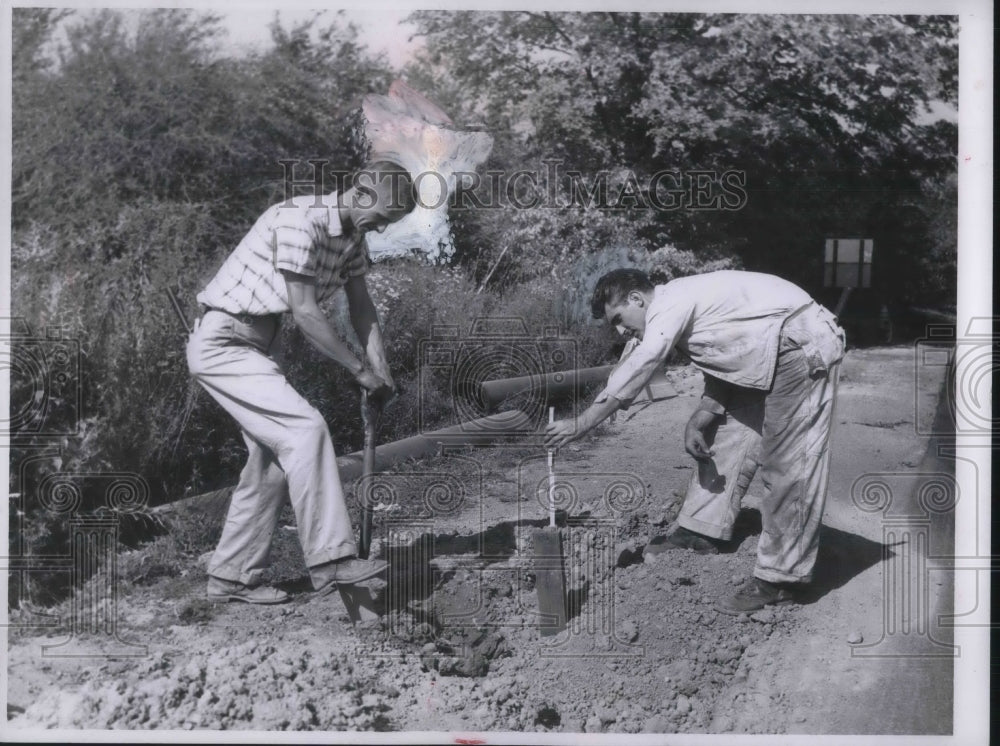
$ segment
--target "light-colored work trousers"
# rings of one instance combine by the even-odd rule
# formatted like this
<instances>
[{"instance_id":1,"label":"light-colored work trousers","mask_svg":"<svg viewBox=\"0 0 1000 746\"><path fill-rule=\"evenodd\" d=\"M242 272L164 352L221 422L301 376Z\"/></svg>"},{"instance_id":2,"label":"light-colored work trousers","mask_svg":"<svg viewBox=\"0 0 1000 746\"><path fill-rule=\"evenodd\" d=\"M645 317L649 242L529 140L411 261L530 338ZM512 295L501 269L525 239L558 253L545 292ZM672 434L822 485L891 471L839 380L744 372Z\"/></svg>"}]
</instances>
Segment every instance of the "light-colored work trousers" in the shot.
<instances>
[{"instance_id":1,"label":"light-colored work trousers","mask_svg":"<svg viewBox=\"0 0 1000 746\"><path fill-rule=\"evenodd\" d=\"M255 585L266 564L272 540L286 495L291 499L306 564L310 567L358 553L328 429L320 413L292 388L272 354L280 321L278 316L234 316L209 309L197 324L187 343L187 359L190 373L238 423L250 454L233 494L219 544L208 566L209 575Z\"/></svg>"},{"instance_id":2,"label":"light-colored work trousers","mask_svg":"<svg viewBox=\"0 0 1000 746\"><path fill-rule=\"evenodd\" d=\"M844 338L828 311L821 308L790 321L782 331L774 380L770 392L731 386L724 415L709 428L705 438L715 455L710 459L697 462L678 520L680 526L713 538L729 540L746 491L759 468L766 492L761 507L762 530L759 540L754 576L770 582L808 582L812 577L828 483L830 459L830 437Z\"/></svg>"}]
</instances>

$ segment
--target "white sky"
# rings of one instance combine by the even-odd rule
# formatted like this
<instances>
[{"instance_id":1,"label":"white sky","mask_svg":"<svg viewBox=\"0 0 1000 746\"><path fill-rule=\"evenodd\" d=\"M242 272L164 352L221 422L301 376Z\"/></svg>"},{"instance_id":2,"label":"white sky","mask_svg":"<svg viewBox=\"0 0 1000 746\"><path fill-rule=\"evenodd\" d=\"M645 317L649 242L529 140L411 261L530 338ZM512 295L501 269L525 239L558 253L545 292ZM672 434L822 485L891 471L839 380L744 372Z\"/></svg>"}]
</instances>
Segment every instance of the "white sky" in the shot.
<instances>
[{"instance_id":1,"label":"white sky","mask_svg":"<svg viewBox=\"0 0 1000 746\"><path fill-rule=\"evenodd\" d=\"M410 24L404 24L403 20L412 9L397 3L377 2L355 3L351 8L343 8L345 19L359 26L359 40L372 51L386 53L390 63L397 69L406 63L420 44L419 40L409 41L416 28ZM289 28L297 23L308 20L322 10L315 5L288 4L279 8L275 3L261 3L236 7L232 5L218 5L210 9L223 16L223 24L235 49L265 48L269 43L270 37L268 27L277 12L283 27ZM337 7L327 6L318 22L319 27L327 27L337 16Z\"/></svg>"}]
</instances>

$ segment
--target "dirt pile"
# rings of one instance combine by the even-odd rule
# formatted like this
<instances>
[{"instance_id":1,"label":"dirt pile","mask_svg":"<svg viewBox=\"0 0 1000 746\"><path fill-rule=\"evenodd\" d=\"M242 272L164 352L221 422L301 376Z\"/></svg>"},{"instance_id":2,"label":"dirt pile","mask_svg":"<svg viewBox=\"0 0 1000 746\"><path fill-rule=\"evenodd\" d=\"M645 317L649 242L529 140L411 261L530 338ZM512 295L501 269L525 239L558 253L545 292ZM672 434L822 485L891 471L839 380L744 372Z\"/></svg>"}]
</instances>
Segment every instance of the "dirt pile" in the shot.
<instances>
[{"instance_id":1,"label":"dirt pile","mask_svg":"<svg viewBox=\"0 0 1000 746\"><path fill-rule=\"evenodd\" d=\"M603 533L606 523L598 530L564 529L570 610L568 629L558 636L542 637L538 629L538 603L530 561L516 558L491 564L460 556L434 558L434 591L402 613L391 614L380 624L357 629L360 649L397 655L390 674L404 696L461 697L461 705L445 704L435 717L454 712L461 726L472 730L525 730L569 732L765 732L768 726L726 718L735 697L748 697L747 683L755 666L766 665L768 640L788 634L795 624L796 608L782 608L739 617L722 616L710 608L720 596L734 593L745 582L753 563L756 539L748 536L729 553L706 557L685 551L647 551L649 536L639 536L614 546ZM388 717L410 730L435 727L429 715L403 709L394 709Z\"/></svg>"},{"instance_id":2,"label":"dirt pile","mask_svg":"<svg viewBox=\"0 0 1000 746\"><path fill-rule=\"evenodd\" d=\"M286 730L378 730L387 723L385 713L392 709L391 702L399 690L380 685L370 673L363 673L342 653L318 652L305 646L289 647L250 641L230 648L194 650L177 657L160 652L139 663L131 674L112 682L91 678L74 693L50 693L26 709L23 718L43 727L78 728L125 728L129 729L182 728Z\"/></svg>"},{"instance_id":3,"label":"dirt pile","mask_svg":"<svg viewBox=\"0 0 1000 746\"><path fill-rule=\"evenodd\" d=\"M749 617L725 617L711 609L714 601L740 588L753 564L756 537L750 534L724 554L704 557L687 551L660 551L661 520L631 515L622 521L607 517L562 528L569 606L568 630L557 636L541 637L529 529L507 536L508 556L485 559L470 536L448 534L437 543L454 551L420 562L413 546L404 548L408 558L380 592L389 611L379 619L351 625L337 594L317 598L302 592L288 606L268 608L207 604L195 598L204 584L204 571L190 573L173 625L163 630L150 656L131 663L112 662L82 673L77 688L47 689L11 724L71 728L317 730L498 730L608 733L677 732L767 732L768 726L725 716L735 703L755 696L749 682L757 668L766 666L769 641L793 629L796 609L767 610ZM128 599L125 618L140 619L135 610L157 602L166 592L155 583Z\"/></svg>"}]
</instances>

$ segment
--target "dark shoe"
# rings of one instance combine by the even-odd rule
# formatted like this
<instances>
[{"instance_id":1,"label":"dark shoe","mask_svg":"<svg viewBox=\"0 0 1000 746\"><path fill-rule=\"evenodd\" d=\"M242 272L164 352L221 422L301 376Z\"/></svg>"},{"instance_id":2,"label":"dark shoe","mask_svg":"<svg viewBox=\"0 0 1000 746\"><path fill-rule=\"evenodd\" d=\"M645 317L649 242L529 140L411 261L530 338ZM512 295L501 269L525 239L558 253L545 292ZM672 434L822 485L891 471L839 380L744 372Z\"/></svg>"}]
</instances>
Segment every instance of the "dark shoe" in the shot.
<instances>
[{"instance_id":1,"label":"dark shoe","mask_svg":"<svg viewBox=\"0 0 1000 746\"><path fill-rule=\"evenodd\" d=\"M260 586L252 587L236 581L232 581L210 576L207 588L207 596L210 601L217 602L228 602L232 601L264 605L286 603L290 598L288 594L281 590L270 586Z\"/></svg>"},{"instance_id":2,"label":"dark shoe","mask_svg":"<svg viewBox=\"0 0 1000 746\"><path fill-rule=\"evenodd\" d=\"M699 554L719 554L719 549L716 541L682 527L679 527L675 532L667 537L664 543L664 547L668 549L690 549Z\"/></svg>"},{"instance_id":3,"label":"dark shoe","mask_svg":"<svg viewBox=\"0 0 1000 746\"><path fill-rule=\"evenodd\" d=\"M316 593L324 594L330 592L339 585L351 585L374 577L384 572L388 566L387 561L371 559L365 560L352 557L348 557L310 568L310 573L313 587Z\"/></svg>"},{"instance_id":4,"label":"dark shoe","mask_svg":"<svg viewBox=\"0 0 1000 746\"><path fill-rule=\"evenodd\" d=\"M728 598L721 601L714 607L716 611L733 616L745 613L750 613L760 610L769 605L786 605L795 601L795 595L792 589L795 584L776 584L757 578L753 578L753 582L745 589Z\"/></svg>"}]
</instances>

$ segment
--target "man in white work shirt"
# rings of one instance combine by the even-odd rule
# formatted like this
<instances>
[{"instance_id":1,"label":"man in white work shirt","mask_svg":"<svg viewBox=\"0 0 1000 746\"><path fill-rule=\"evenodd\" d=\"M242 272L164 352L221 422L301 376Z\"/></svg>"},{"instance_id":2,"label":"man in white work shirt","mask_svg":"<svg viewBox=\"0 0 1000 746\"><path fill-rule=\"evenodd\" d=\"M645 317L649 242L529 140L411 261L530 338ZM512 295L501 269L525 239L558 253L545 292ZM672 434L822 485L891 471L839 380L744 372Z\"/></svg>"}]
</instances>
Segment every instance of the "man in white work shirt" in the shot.
<instances>
[{"instance_id":1,"label":"man in white work shirt","mask_svg":"<svg viewBox=\"0 0 1000 746\"><path fill-rule=\"evenodd\" d=\"M416 204L411 177L399 164L379 160L358 173L353 187L342 193L295 197L264 212L197 299L205 311L188 341L187 356L190 373L239 424L248 449L248 459L234 492L220 541L208 567L208 597L213 600L268 604L288 601L286 592L259 583L286 495L295 513L298 533L314 590L321 591L367 579L386 570L385 561L359 559L327 424L317 410L292 388L273 356L281 315L288 312L313 347L351 372L357 384L376 396L385 396L395 388L385 356L378 318L364 280L368 262L366 232L379 231L412 211ZM351 321L365 352L360 359L342 339L318 304L343 288L346 295Z\"/></svg>"},{"instance_id":2,"label":"man in white work shirt","mask_svg":"<svg viewBox=\"0 0 1000 746\"><path fill-rule=\"evenodd\" d=\"M637 395L674 347L680 349L705 375L705 391L685 430L685 448L698 462L678 518L678 529L667 539L672 546L707 553L717 552L717 542L730 540L741 499L759 465L767 492L761 508L762 527L753 582L733 597L718 601L717 611L738 614L793 600L796 591L812 580L829 472L829 440L840 364L845 350L844 334L833 315L797 286L774 275L740 271L721 271L681 278L655 287L640 270L619 269L602 276L594 289L591 309L595 318L605 318L623 334L641 339L630 356L612 373L604 390L578 418L549 425L546 444L556 448L584 434Z\"/></svg>"}]
</instances>

